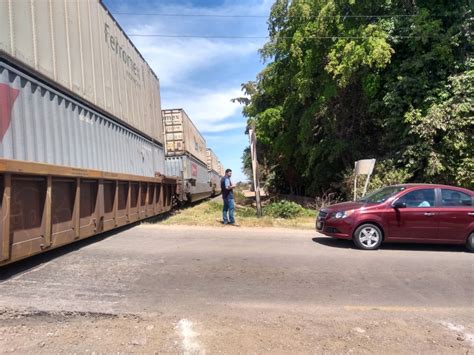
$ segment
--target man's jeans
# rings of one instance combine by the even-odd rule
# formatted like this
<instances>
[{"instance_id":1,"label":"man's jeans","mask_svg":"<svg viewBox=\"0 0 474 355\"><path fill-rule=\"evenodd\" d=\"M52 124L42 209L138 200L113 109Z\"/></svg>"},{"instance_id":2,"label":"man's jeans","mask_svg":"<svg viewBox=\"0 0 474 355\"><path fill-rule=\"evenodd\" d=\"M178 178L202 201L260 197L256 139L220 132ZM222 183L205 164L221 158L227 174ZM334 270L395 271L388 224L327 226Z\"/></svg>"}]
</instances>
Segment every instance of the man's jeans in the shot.
<instances>
[{"instance_id":1,"label":"man's jeans","mask_svg":"<svg viewBox=\"0 0 474 355\"><path fill-rule=\"evenodd\" d=\"M235 223L234 214L235 205L234 204L234 199L223 199L224 204L223 211L223 222L224 224L231 223L231 224Z\"/></svg>"}]
</instances>

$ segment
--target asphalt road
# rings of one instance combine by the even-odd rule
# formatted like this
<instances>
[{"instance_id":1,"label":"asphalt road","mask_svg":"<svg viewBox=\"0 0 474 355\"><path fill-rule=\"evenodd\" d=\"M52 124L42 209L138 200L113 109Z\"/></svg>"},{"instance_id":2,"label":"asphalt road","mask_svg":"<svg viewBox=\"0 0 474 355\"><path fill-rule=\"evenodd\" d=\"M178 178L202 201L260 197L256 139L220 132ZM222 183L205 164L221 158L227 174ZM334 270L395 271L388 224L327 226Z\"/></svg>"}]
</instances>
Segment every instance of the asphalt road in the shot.
<instances>
[{"instance_id":1,"label":"asphalt road","mask_svg":"<svg viewBox=\"0 0 474 355\"><path fill-rule=\"evenodd\" d=\"M105 351L197 353L278 352L422 352L426 351L467 353L474 351L474 256L460 247L415 245L388 245L375 252L361 251L353 248L350 242L333 240L312 232L280 229L209 228L143 225L73 245L0 269L0 352L101 352Z\"/></svg>"}]
</instances>

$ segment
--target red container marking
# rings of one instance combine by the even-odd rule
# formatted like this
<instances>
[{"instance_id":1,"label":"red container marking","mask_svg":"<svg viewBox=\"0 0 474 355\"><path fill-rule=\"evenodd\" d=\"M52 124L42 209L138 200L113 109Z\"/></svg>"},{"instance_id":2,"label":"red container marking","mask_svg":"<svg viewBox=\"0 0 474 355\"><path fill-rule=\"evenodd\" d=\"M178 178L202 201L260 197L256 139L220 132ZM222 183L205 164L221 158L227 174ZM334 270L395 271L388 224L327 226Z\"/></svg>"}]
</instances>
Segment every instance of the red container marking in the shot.
<instances>
[{"instance_id":1,"label":"red container marking","mask_svg":"<svg viewBox=\"0 0 474 355\"><path fill-rule=\"evenodd\" d=\"M11 113L13 105L19 94L19 90L12 88L5 84L0 84L0 141L2 141L4 136L10 125L11 119Z\"/></svg>"}]
</instances>

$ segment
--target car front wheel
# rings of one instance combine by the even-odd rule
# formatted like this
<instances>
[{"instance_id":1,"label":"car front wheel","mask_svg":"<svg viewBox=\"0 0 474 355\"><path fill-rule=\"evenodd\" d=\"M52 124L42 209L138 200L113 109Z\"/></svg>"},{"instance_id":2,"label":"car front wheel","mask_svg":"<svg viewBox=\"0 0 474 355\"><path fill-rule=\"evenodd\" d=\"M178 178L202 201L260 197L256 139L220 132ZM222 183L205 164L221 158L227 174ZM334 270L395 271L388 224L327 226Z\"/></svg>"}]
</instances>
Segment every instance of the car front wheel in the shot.
<instances>
[{"instance_id":1,"label":"car front wheel","mask_svg":"<svg viewBox=\"0 0 474 355\"><path fill-rule=\"evenodd\" d=\"M356 229L353 236L353 240L355 244L359 249L368 250L373 250L378 249L382 242L382 232L379 227L373 224L363 224Z\"/></svg>"},{"instance_id":2,"label":"car front wheel","mask_svg":"<svg viewBox=\"0 0 474 355\"><path fill-rule=\"evenodd\" d=\"M474 252L474 232L472 232L467 239L466 244L467 249L471 252Z\"/></svg>"}]
</instances>

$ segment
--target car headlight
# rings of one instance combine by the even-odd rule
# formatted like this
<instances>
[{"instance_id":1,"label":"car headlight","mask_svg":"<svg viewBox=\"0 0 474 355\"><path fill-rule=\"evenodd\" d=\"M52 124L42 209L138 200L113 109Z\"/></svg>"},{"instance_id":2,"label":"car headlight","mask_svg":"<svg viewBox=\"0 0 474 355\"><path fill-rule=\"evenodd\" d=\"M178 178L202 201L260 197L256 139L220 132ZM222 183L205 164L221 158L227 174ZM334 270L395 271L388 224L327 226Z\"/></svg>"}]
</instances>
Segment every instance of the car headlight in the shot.
<instances>
[{"instance_id":1,"label":"car headlight","mask_svg":"<svg viewBox=\"0 0 474 355\"><path fill-rule=\"evenodd\" d=\"M346 211L339 211L334 213L333 216L334 218L338 219L342 219L347 217L351 215L354 211L355 210L348 210Z\"/></svg>"}]
</instances>

